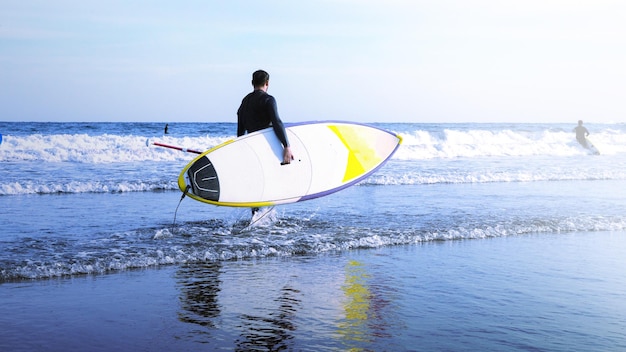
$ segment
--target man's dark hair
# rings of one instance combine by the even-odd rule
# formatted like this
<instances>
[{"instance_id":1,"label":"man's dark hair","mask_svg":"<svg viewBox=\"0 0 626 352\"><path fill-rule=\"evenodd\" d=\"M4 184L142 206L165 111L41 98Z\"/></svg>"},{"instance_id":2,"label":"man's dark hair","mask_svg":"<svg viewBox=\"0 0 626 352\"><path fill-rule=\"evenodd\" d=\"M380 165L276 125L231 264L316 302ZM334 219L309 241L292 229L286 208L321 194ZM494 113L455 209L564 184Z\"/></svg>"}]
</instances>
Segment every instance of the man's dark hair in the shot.
<instances>
[{"instance_id":1,"label":"man's dark hair","mask_svg":"<svg viewBox=\"0 0 626 352\"><path fill-rule=\"evenodd\" d=\"M265 83L269 81L269 75L266 71L262 70L258 70L253 73L252 78L252 84L255 88L263 86Z\"/></svg>"}]
</instances>

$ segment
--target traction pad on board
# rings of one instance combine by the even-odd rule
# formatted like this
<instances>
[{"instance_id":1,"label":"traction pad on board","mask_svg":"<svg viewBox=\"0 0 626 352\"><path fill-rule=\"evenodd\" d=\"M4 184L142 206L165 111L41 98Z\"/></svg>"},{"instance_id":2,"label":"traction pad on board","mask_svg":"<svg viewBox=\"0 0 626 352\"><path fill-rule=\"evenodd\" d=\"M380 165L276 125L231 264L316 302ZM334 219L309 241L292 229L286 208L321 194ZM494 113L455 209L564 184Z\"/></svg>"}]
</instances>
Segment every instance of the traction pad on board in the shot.
<instances>
[{"instance_id":1,"label":"traction pad on board","mask_svg":"<svg viewBox=\"0 0 626 352\"><path fill-rule=\"evenodd\" d=\"M219 182L216 171L209 158L205 156L194 163L187 172L190 181L193 194L198 196L207 200L215 201L219 201Z\"/></svg>"}]
</instances>

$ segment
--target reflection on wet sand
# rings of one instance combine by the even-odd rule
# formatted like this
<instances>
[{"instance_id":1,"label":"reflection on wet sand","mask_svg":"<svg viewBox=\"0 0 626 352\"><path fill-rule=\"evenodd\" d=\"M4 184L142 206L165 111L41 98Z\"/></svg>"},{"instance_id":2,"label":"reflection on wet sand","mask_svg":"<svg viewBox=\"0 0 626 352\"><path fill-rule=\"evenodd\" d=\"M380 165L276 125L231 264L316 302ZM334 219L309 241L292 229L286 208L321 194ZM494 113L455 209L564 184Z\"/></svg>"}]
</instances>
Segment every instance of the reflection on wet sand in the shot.
<instances>
[{"instance_id":1,"label":"reflection on wet sand","mask_svg":"<svg viewBox=\"0 0 626 352\"><path fill-rule=\"evenodd\" d=\"M387 331L388 325L384 320L384 316L382 312L389 303L383 298L383 293L376 290L384 289L370 283L371 278L362 263L353 260L346 263L345 274L345 282L342 288L346 300L343 306L346 318L338 323L338 332L341 337L346 348L352 351L360 351L373 342L377 338L382 338L389 337Z\"/></svg>"},{"instance_id":2,"label":"reflection on wet sand","mask_svg":"<svg viewBox=\"0 0 626 352\"><path fill-rule=\"evenodd\" d=\"M272 351L287 350L292 350L294 346L290 346L290 342L294 337L290 332L295 331L296 327L293 321L296 315L297 309L301 302L298 296L301 291L285 285L281 290L280 296L274 301L280 304L275 310L271 311L266 317L244 314L241 316L242 322L240 326L242 331L240 339L237 342L237 351L264 350Z\"/></svg>"},{"instance_id":3,"label":"reflection on wet sand","mask_svg":"<svg viewBox=\"0 0 626 352\"><path fill-rule=\"evenodd\" d=\"M218 303L218 297L221 282L219 277L221 266L220 262L207 262L203 263L187 264L181 267L176 276L181 292L180 299L182 311L179 312L179 319L184 322L191 323L203 326L215 327L214 321L220 314L220 307Z\"/></svg>"},{"instance_id":4,"label":"reflection on wet sand","mask_svg":"<svg viewBox=\"0 0 626 352\"><path fill-rule=\"evenodd\" d=\"M300 291L288 284L278 291L278 297L267 302L259 301L259 297L245 297L249 294L248 289L255 290L243 282L239 283L234 292L235 296L226 298L222 296L223 301L239 300L242 304L233 306L226 306L219 302L220 294L224 295L223 288L224 283L219 277L222 271L222 265L218 262L207 262L182 265L176 275L180 291L181 310L178 315L180 321L205 327L202 329L193 329L191 338L208 343L224 338L213 335L219 333L228 325L232 325L233 341L218 341L221 345L234 343L237 351L266 351L289 350L294 348L291 344L294 338L293 333L297 327L294 322L298 309L301 304ZM243 300L252 301L261 306L260 311L247 305ZM236 322L229 322L227 317L232 317L229 312L239 311ZM274 309L272 303L278 303Z\"/></svg>"},{"instance_id":5,"label":"reflection on wet sand","mask_svg":"<svg viewBox=\"0 0 626 352\"><path fill-rule=\"evenodd\" d=\"M368 276L361 263L354 261L350 261L346 266L345 284L342 287L347 300L344 304L345 320L340 321L338 325L338 331L344 341L347 345L351 345L351 342L364 342L368 341L367 326L368 313L370 309L370 304L371 294L367 286L366 280Z\"/></svg>"}]
</instances>

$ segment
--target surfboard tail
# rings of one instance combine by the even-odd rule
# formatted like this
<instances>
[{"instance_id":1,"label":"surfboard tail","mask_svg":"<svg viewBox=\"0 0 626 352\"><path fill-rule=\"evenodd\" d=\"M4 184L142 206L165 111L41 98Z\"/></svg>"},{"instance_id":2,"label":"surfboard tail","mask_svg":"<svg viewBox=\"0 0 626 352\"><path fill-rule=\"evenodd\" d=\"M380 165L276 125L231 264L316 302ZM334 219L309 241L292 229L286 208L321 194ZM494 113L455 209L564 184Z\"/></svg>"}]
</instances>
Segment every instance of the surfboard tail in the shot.
<instances>
[{"instance_id":1,"label":"surfboard tail","mask_svg":"<svg viewBox=\"0 0 626 352\"><path fill-rule=\"evenodd\" d=\"M196 195L204 199L219 202L220 190L219 179L215 168L208 157L204 156L191 165L187 171L187 175L192 192Z\"/></svg>"}]
</instances>

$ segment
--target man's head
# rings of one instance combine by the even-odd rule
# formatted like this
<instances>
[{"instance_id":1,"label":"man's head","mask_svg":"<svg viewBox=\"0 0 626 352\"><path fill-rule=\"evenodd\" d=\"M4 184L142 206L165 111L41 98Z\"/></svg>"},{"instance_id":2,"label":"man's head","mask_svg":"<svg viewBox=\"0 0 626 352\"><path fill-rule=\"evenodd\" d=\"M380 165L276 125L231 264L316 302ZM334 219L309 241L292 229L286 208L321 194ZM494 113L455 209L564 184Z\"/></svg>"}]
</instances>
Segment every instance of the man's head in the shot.
<instances>
[{"instance_id":1,"label":"man's head","mask_svg":"<svg viewBox=\"0 0 626 352\"><path fill-rule=\"evenodd\" d=\"M582 120L578 120L578 125L582 125L583 123L583 121Z\"/></svg>"},{"instance_id":2,"label":"man's head","mask_svg":"<svg viewBox=\"0 0 626 352\"><path fill-rule=\"evenodd\" d=\"M254 88L261 88L265 86L269 81L269 75L266 71L262 70L258 70L253 73L252 78L252 84Z\"/></svg>"}]
</instances>

